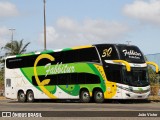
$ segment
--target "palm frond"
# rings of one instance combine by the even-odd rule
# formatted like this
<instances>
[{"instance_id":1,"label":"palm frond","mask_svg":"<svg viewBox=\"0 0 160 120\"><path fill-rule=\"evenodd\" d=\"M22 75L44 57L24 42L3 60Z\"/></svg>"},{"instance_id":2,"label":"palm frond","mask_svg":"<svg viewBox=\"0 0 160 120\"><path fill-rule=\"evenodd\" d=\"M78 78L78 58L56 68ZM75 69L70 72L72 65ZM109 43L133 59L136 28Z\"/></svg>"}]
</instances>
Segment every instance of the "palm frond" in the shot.
<instances>
[{"instance_id":1,"label":"palm frond","mask_svg":"<svg viewBox=\"0 0 160 120\"><path fill-rule=\"evenodd\" d=\"M20 53L22 53L26 52L26 49L30 43L29 41L26 45L25 43L25 46L22 48Z\"/></svg>"},{"instance_id":2,"label":"palm frond","mask_svg":"<svg viewBox=\"0 0 160 120\"><path fill-rule=\"evenodd\" d=\"M31 42L29 42L24 45L23 44L23 39L19 41L14 40L16 41L12 41L8 43L3 47L1 49L6 51L5 55L8 55L6 56L11 55L21 54L26 52L26 49L30 43Z\"/></svg>"}]
</instances>

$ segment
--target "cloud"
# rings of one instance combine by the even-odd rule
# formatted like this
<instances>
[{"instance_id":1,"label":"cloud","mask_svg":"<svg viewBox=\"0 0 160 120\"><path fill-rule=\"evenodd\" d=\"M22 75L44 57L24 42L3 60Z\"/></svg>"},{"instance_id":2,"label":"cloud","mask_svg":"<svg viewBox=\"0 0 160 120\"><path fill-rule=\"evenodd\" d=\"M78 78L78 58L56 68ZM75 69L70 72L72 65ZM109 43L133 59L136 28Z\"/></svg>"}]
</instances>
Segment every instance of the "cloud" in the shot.
<instances>
[{"instance_id":1,"label":"cloud","mask_svg":"<svg viewBox=\"0 0 160 120\"><path fill-rule=\"evenodd\" d=\"M80 22L77 21L70 18L64 17L63 18L59 18L56 22L54 26L48 26L47 29L47 46L50 48L58 48L69 47L73 46L93 44L102 43L109 43L114 42L118 40L122 40L128 32L129 31L129 27L125 24L124 24L117 22L112 21L100 20L87 19ZM43 34L42 32L40 36L41 44L43 44Z\"/></svg>"},{"instance_id":2,"label":"cloud","mask_svg":"<svg viewBox=\"0 0 160 120\"><path fill-rule=\"evenodd\" d=\"M56 40L59 36L54 27L48 26L46 29L47 42L50 43ZM41 41L43 41L44 35L44 33L41 33L40 36Z\"/></svg>"},{"instance_id":3,"label":"cloud","mask_svg":"<svg viewBox=\"0 0 160 120\"><path fill-rule=\"evenodd\" d=\"M77 31L78 27L79 27L77 22L76 21L66 17L63 18L61 18L57 20L57 25L59 28L64 30L65 32L65 30L68 31L75 31L75 27Z\"/></svg>"},{"instance_id":4,"label":"cloud","mask_svg":"<svg viewBox=\"0 0 160 120\"><path fill-rule=\"evenodd\" d=\"M135 0L133 3L125 5L123 10L124 14L132 18L134 18L142 22L148 22L146 23L156 24L160 25L160 0Z\"/></svg>"},{"instance_id":5,"label":"cloud","mask_svg":"<svg viewBox=\"0 0 160 120\"><path fill-rule=\"evenodd\" d=\"M0 1L0 17L10 17L17 16L19 13L16 6L13 4L9 2L4 1Z\"/></svg>"},{"instance_id":6,"label":"cloud","mask_svg":"<svg viewBox=\"0 0 160 120\"><path fill-rule=\"evenodd\" d=\"M8 34L8 30L7 27L0 27L0 36L4 36L4 35Z\"/></svg>"}]
</instances>

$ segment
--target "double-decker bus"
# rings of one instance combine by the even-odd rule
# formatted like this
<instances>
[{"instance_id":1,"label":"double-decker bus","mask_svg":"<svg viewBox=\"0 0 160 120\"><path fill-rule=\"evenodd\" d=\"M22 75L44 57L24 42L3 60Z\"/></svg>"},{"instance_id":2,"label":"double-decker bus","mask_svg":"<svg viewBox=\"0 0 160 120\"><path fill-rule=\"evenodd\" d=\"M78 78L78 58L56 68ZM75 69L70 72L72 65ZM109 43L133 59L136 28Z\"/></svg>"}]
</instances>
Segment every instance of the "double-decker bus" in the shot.
<instances>
[{"instance_id":1,"label":"double-decker bus","mask_svg":"<svg viewBox=\"0 0 160 120\"><path fill-rule=\"evenodd\" d=\"M150 93L150 86L147 68L148 64L154 65L158 74L158 65L153 62L146 62L144 56L138 47L132 45L118 44L97 44L95 45L79 47L69 48L58 50L47 50L42 52L38 52L7 57L5 61L5 94L6 98L14 99L18 99L19 102L32 102L36 99L80 99L81 102L86 103L90 102L93 98L95 102L100 103L104 101L104 99L147 99Z\"/></svg>"}]
</instances>

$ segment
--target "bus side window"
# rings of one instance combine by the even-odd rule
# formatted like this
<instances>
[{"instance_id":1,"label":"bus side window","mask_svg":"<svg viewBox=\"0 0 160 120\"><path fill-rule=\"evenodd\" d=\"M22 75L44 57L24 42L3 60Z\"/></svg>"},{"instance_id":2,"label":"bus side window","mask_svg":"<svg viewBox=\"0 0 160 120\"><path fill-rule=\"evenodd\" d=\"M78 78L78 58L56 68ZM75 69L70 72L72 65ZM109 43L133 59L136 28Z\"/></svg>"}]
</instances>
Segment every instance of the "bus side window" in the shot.
<instances>
[{"instance_id":1,"label":"bus side window","mask_svg":"<svg viewBox=\"0 0 160 120\"><path fill-rule=\"evenodd\" d=\"M72 73L71 75L70 73L70 78L68 79L68 83L69 85L78 84L78 73Z\"/></svg>"},{"instance_id":2,"label":"bus side window","mask_svg":"<svg viewBox=\"0 0 160 120\"><path fill-rule=\"evenodd\" d=\"M95 62L99 63L100 61L98 55L98 54L95 48L88 48L84 49L77 50L78 52L78 62Z\"/></svg>"},{"instance_id":3,"label":"bus side window","mask_svg":"<svg viewBox=\"0 0 160 120\"><path fill-rule=\"evenodd\" d=\"M121 71L119 70L113 70L112 73L112 81L114 82L121 83L121 76L122 78Z\"/></svg>"},{"instance_id":4,"label":"bus side window","mask_svg":"<svg viewBox=\"0 0 160 120\"><path fill-rule=\"evenodd\" d=\"M114 82L121 83L122 81L121 77L122 77L121 69L107 68L106 71L106 75L108 80Z\"/></svg>"},{"instance_id":5,"label":"bus side window","mask_svg":"<svg viewBox=\"0 0 160 120\"><path fill-rule=\"evenodd\" d=\"M11 87L11 79L6 79L6 87Z\"/></svg>"},{"instance_id":6,"label":"bus side window","mask_svg":"<svg viewBox=\"0 0 160 120\"><path fill-rule=\"evenodd\" d=\"M76 50L67 50L69 51L65 51L61 52L61 61L63 64L76 62L77 61L77 57Z\"/></svg>"}]
</instances>

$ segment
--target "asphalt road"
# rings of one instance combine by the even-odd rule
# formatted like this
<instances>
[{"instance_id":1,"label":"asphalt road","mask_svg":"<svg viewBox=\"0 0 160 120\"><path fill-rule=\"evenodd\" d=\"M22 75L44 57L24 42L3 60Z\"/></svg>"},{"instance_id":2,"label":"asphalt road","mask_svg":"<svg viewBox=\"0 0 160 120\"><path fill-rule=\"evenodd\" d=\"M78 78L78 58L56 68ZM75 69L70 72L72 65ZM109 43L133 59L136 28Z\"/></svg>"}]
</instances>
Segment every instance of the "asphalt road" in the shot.
<instances>
[{"instance_id":1,"label":"asphalt road","mask_svg":"<svg viewBox=\"0 0 160 120\"><path fill-rule=\"evenodd\" d=\"M106 102L101 104L93 103L80 103L77 101L71 102L73 101L39 101L32 103L20 103L16 101L10 100L0 100L0 115L2 115L2 112L7 111L11 112L20 113L22 114L28 111L29 112L33 113L34 112L40 112L41 116L44 117L76 117L76 116L81 118L82 117L107 117L105 116L114 117L157 117L157 115L159 119L160 116L160 101L159 103L153 102L148 103L146 102L140 102L132 103L134 102L121 103L113 101L111 102ZM148 116L149 115L154 115L155 113L155 116ZM140 116L138 115L142 115L142 116ZM145 116L143 116L143 115L147 115Z\"/></svg>"}]
</instances>

